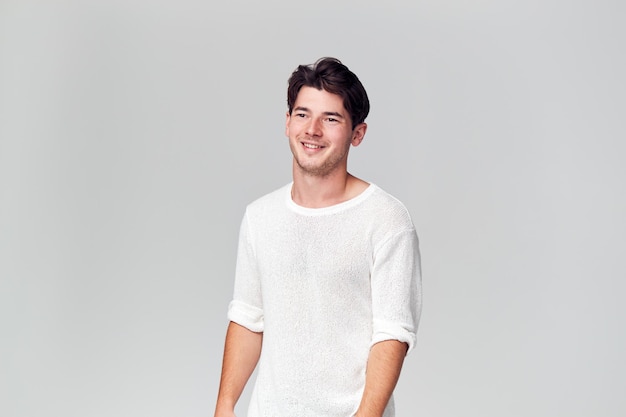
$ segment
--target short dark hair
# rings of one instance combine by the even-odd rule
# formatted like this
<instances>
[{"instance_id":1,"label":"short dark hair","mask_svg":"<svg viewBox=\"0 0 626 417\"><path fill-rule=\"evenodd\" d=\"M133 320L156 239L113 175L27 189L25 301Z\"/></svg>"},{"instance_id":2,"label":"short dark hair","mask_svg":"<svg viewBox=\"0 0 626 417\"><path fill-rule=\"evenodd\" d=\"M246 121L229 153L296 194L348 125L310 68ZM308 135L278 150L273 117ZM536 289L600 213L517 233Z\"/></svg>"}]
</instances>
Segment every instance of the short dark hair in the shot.
<instances>
[{"instance_id":1,"label":"short dark hair","mask_svg":"<svg viewBox=\"0 0 626 417\"><path fill-rule=\"evenodd\" d=\"M299 65L291 75L288 81L287 101L289 114L291 114L298 94L301 88L305 86L327 91L342 97L344 107L350 115L353 129L359 124L363 123L369 112L369 100L366 92L358 77L336 58L324 57L309 65Z\"/></svg>"}]
</instances>

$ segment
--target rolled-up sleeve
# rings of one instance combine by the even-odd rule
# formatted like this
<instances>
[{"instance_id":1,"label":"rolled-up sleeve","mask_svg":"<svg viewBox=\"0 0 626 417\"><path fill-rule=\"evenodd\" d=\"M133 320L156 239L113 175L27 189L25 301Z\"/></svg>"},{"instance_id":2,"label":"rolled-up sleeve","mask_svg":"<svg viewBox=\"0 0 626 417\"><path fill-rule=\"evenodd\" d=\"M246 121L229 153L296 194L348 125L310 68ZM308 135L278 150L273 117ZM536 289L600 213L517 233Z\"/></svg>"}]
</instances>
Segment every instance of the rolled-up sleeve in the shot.
<instances>
[{"instance_id":1,"label":"rolled-up sleeve","mask_svg":"<svg viewBox=\"0 0 626 417\"><path fill-rule=\"evenodd\" d=\"M386 340L396 340L407 343L408 347L407 353L411 351L415 345L417 330L421 312L421 272L419 246L417 235L414 229L409 229L397 233L391 236L375 250L371 279L372 301L373 331L371 345Z\"/></svg>"},{"instance_id":2,"label":"rolled-up sleeve","mask_svg":"<svg viewBox=\"0 0 626 417\"><path fill-rule=\"evenodd\" d=\"M228 314L228 319L255 332L262 332L264 329L264 319L260 280L257 267L256 258L252 236L246 214L242 221L240 229L235 276L235 282L233 300L229 303Z\"/></svg>"}]
</instances>

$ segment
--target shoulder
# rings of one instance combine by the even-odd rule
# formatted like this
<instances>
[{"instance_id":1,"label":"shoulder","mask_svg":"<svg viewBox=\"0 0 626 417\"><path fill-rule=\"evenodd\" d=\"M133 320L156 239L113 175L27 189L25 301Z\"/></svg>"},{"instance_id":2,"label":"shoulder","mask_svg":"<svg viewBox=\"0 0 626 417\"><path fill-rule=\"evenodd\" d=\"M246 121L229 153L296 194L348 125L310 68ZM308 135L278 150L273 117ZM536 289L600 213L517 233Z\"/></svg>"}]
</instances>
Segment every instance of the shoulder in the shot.
<instances>
[{"instance_id":1,"label":"shoulder","mask_svg":"<svg viewBox=\"0 0 626 417\"><path fill-rule=\"evenodd\" d=\"M258 198L247 205L246 210L246 215L261 215L268 212L274 212L278 209L285 206L285 202L291 188L291 182L281 187Z\"/></svg>"},{"instance_id":2,"label":"shoulder","mask_svg":"<svg viewBox=\"0 0 626 417\"><path fill-rule=\"evenodd\" d=\"M406 206L398 199L374 184L370 184L373 188L370 196L368 199L368 204L373 215L381 222L394 229L415 229L409 212Z\"/></svg>"}]
</instances>

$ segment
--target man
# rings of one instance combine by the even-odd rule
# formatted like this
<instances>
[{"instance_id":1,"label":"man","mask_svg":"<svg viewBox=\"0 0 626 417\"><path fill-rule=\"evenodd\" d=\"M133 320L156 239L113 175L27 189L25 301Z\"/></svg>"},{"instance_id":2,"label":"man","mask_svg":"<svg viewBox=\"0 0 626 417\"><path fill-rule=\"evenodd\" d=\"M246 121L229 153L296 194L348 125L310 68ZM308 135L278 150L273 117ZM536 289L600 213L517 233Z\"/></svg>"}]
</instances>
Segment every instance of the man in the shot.
<instances>
[{"instance_id":1,"label":"man","mask_svg":"<svg viewBox=\"0 0 626 417\"><path fill-rule=\"evenodd\" d=\"M289 78L286 133L293 156L293 182L259 199L248 206L241 224L234 294L228 313L230 323L227 331L222 373L215 417L234 416L234 407L258 361L258 374L248 410L248 417L390 417L394 415L392 395L406 354L414 347L421 303L421 283L417 235L408 213L402 204L379 188L348 173L347 160L350 147L361 144L367 129L365 119L369 111L368 96L357 76L335 58L322 58L312 65L298 67Z\"/></svg>"}]
</instances>

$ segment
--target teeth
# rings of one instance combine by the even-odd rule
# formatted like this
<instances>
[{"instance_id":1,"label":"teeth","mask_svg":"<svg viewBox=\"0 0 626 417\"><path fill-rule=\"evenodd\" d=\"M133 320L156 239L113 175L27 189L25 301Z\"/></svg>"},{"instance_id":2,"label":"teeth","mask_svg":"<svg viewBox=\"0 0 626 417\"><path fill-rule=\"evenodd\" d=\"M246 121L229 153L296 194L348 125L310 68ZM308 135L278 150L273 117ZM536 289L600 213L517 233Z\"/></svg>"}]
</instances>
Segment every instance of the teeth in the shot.
<instances>
[{"instance_id":1,"label":"teeth","mask_svg":"<svg viewBox=\"0 0 626 417\"><path fill-rule=\"evenodd\" d=\"M303 145L308 148L311 149L319 149L320 147L321 146L305 143Z\"/></svg>"}]
</instances>

